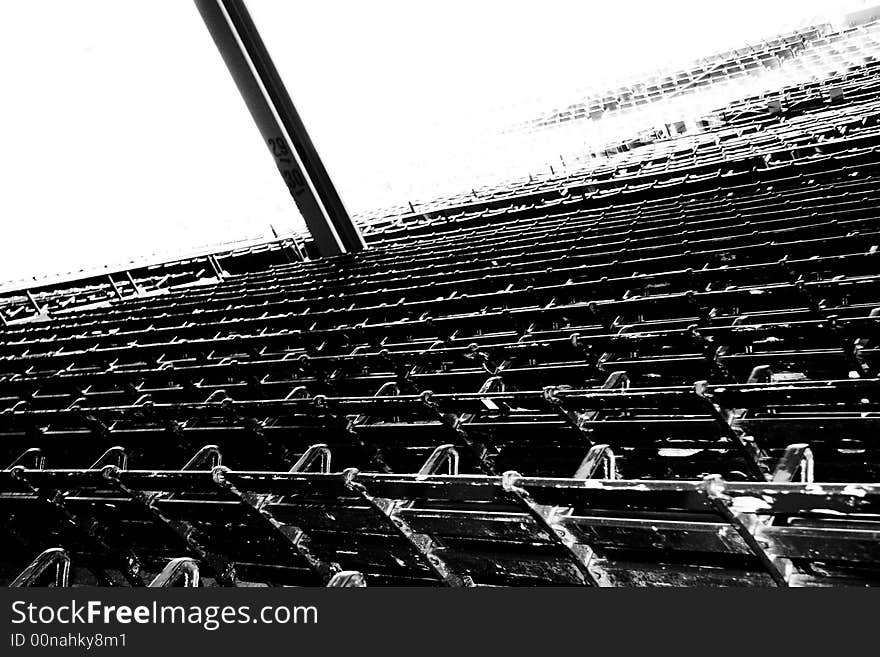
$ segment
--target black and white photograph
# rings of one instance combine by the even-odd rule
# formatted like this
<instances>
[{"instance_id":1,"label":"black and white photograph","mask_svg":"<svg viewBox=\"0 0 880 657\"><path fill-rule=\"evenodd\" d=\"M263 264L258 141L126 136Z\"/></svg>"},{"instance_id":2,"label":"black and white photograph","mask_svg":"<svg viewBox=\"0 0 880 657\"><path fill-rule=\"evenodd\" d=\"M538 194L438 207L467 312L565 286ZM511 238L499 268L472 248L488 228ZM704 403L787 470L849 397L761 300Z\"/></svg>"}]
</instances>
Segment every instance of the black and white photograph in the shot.
<instances>
[{"instance_id":1,"label":"black and white photograph","mask_svg":"<svg viewBox=\"0 0 880 657\"><path fill-rule=\"evenodd\" d=\"M880 1L829 0L464 2L216 0L1 0L0 10L0 282L0 585L13 595L10 647L71 647L73 638L22 627L63 620L60 611L25 604L42 589L65 588L72 622L126 623L119 608L76 607L76 591L185 588L228 589L406 588L701 588L866 588L880 584L880 273ZM285 607L235 623L308 623L315 607ZM127 648L125 634L80 629L89 647ZM134 622L162 622L162 608L134 607Z\"/></svg>"}]
</instances>

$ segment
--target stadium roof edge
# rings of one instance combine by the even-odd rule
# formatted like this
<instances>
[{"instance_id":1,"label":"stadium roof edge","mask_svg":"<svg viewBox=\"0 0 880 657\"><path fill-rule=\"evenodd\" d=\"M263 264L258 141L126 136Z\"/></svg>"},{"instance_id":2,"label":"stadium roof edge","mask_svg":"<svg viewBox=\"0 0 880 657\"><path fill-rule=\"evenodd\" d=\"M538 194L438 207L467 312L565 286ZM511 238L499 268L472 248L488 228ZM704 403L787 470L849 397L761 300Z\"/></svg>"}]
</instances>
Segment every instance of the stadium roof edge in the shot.
<instances>
[{"instance_id":1,"label":"stadium roof edge","mask_svg":"<svg viewBox=\"0 0 880 657\"><path fill-rule=\"evenodd\" d=\"M23 279L0 281L0 295L52 287L59 285L70 284L129 271L153 269L181 264L191 260L210 257L223 258L260 247L288 242L300 245L304 239L297 233L275 238L264 237L249 239L237 240L199 247L176 253L157 253L131 260L126 263L111 263L74 271L62 272Z\"/></svg>"}]
</instances>

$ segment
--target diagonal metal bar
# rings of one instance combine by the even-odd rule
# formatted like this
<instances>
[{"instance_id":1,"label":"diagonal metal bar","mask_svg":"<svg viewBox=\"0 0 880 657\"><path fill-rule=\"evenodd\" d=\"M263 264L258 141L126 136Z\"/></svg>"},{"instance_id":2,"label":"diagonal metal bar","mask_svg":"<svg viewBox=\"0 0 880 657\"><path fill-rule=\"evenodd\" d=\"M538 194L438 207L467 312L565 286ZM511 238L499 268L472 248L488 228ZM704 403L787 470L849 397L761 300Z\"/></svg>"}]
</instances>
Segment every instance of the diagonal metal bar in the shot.
<instances>
[{"instance_id":1,"label":"diagonal metal bar","mask_svg":"<svg viewBox=\"0 0 880 657\"><path fill-rule=\"evenodd\" d=\"M502 476L502 485L504 490L514 502L528 514L554 541L564 552L580 574L583 584L587 586L603 586L600 581L590 568L590 561L592 557L592 550L586 546L580 545L567 529L557 522L552 513L545 507L535 502L529 493L519 485L519 480L523 477L516 471L507 471Z\"/></svg>"},{"instance_id":2,"label":"diagonal metal bar","mask_svg":"<svg viewBox=\"0 0 880 657\"><path fill-rule=\"evenodd\" d=\"M111 465L103 467L103 476L114 489L136 504L157 522L167 527L181 538L188 548L213 570L218 582L225 586L236 586L236 578L234 565L225 556L216 553L205 547L196 529L186 522L168 517L157 505L158 496L149 494L130 488L124 484L120 476L120 470L116 466Z\"/></svg>"},{"instance_id":3,"label":"diagonal metal bar","mask_svg":"<svg viewBox=\"0 0 880 657\"><path fill-rule=\"evenodd\" d=\"M308 227L322 256L356 252L365 249L364 240L348 213L293 103L252 18L243 0L195 0L195 4L269 149L279 171Z\"/></svg>"},{"instance_id":4,"label":"diagonal metal bar","mask_svg":"<svg viewBox=\"0 0 880 657\"><path fill-rule=\"evenodd\" d=\"M724 482L718 475L711 475L704 478L703 483L703 492L716 512L728 522L740 536L774 582L779 587L789 587L788 582L784 574L777 565L773 556L765 548L755 534L754 529L759 521L749 522L730 508L724 495Z\"/></svg>"},{"instance_id":5,"label":"diagonal metal bar","mask_svg":"<svg viewBox=\"0 0 880 657\"><path fill-rule=\"evenodd\" d=\"M212 472L213 479L218 488L238 499L249 513L250 517L262 525L274 534L282 539L282 544L286 545L295 556L306 562L309 568L326 584L340 569L338 564L325 561L316 553L306 532L297 527L279 522L265 507L264 498L240 489L230 477L230 470L223 466L216 466Z\"/></svg>"},{"instance_id":6,"label":"diagonal metal bar","mask_svg":"<svg viewBox=\"0 0 880 657\"><path fill-rule=\"evenodd\" d=\"M342 571L335 574L327 584L327 588L348 587L365 587L367 586L365 578L360 572L354 571Z\"/></svg>"},{"instance_id":7,"label":"diagonal metal bar","mask_svg":"<svg viewBox=\"0 0 880 657\"><path fill-rule=\"evenodd\" d=\"M473 586L473 581L468 577L459 575L452 570L439 554L440 549L436 542L430 536L415 532L397 512L407 506L407 501L391 500L373 496L362 482L356 480L358 473L356 468L349 468L343 472L343 479L346 486L349 490L358 495L378 513L386 518L389 524L401 538L405 539L411 546L424 560L429 568L444 585L452 587Z\"/></svg>"},{"instance_id":8,"label":"diagonal metal bar","mask_svg":"<svg viewBox=\"0 0 880 657\"><path fill-rule=\"evenodd\" d=\"M698 380L693 389L698 398L702 400L708 413L715 421L723 433L733 444L737 446L743 457L748 468L749 474L757 481L766 481L767 476L759 460L760 452L754 441L746 438L740 431L732 426L731 421L734 413L721 407L708 391L708 382Z\"/></svg>"}]
</instances>

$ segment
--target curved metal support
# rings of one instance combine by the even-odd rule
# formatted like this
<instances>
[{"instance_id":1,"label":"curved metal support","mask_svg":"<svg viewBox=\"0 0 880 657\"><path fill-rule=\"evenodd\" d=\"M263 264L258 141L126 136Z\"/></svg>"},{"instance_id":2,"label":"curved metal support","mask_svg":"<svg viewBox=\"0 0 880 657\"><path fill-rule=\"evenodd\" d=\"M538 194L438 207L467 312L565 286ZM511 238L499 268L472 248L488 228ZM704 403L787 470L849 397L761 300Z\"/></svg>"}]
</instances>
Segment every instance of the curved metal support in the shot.
<instances>
[{"instance_id":1,"label":"curved metal support","mask_svg":"<svg viewBox=\"0 0 880 657\"><path fill-rule=\"evenodd\" d=\"M150 588L168 588L180 584L180 586L187 588L194 588L199 586L200 579L198 566L195 560L185 557L172 559L158 575L157 575L148 586Z\"/></svg>"},{"instance_id":2,"label":"curved metal support","mask_svg":"<svg viewBox=\"0 0 880 657\"><path fill-rule=\"evenodd\" d=\"M318 472L325 474L331 472L331 451L326 444L315 444L308 448L289 470L290 473L307 472L316 462L318 465ZM283 499L283 495L274 495L268 494L256 505L258 509L262 509L269 504L278 503Z\"/></svg>"},{"instance_id":3,"label":"curved metal support","mask_svg":"<svg viewBox=\"0 0 880 657\"><path fill-rule=\"evenodd\" d=\"M53 587L68 587L71 562L69 554L62 548L50 548L38 555L34 561L20 573L10 585L10 588L29 587L35 586L37 581L51 568L55 568L53 583Z\"/></svg>"},{"instance_id":4,"label":"curved metal support","mask_svg":"<svg viewBox=\"0 0 880 657\"><path fill-rule=\"evenodd\" d=\"M313 464L318 463L318 471L322 473L329 473L331 466L331 452L327 444L316 444L309 447L290 469L289 472L294 473L308 471Z\"/></svg>"},{"instance_id":5,"label":"curved metal support","mask_svg":"<svg viewBox=\"0 0 880 657\"><path fill-rule=\"evenodd\" d=\"M400 389L397 383L392 381L388 381L381 385L377 392L372 396L375 397L392 396L396 396L400 395Z\"/></svg>"},{"instance_id":6,"label":"curved metal support","mask_svg":"<svg viewBox=\"0 0 880 657\"><path fill-rule=\"evenodd\" d=\"M771 367L768 365L758 365L753 368L747 380L748 384L757 383L771 383L773 374Z\"/></svg>"},{"instance_id":7,"label":"curved metal support","mask_svg":"<svg viewBox=\"0 0 880 657\"><path fill-rule=\"evenodd\" d=\"M478 392L481 393L504 392L506 390L506 386L502 377L497 375L489 378L482 384Z\"/></svg>"},{"instance_id":8,"label":"curved metal support","mask_svg":"<svg viewBox=\"0 0 880 657\"><path fill-rule=\"evenodd\" d=\"M359 571L342 571L335 574L326 585L327 588L344 587L366 587L367 585L364 577Z\"/></svg>"},{"instance_id":9,"label":"curved metal support","mask_svg":"<svg viewBox=\"0 0 880 657\"><path fill-rule=\"evenodd\" d=\"M444 444L437 447L428 458L418 472L419 475L427 475L438 474L441 469L446 466L448 475L459 475L459 454L455 446L451 444Z\"/></svg>"},{"instance_id":10,"label":"curved metal support","mask_svg":"<svg viewBox=\"0 0 880 657\"><path fill-rule=\"evenodd\" d=\"M500 393L506 391L506 384L501 376L492 376L483 383L477 392L481 394L486 393ZM496 401L489 396L485 397L481 397L480 401L486 409L492 412L501 411L508 412L509 408L506 403ZM465 414L461 417L463 423L471 422L477 417L476 414Z\"/></svg>"},{"instance_id":11,"label":"curved metal support","mask_svg":"<svg viewBox=\"0 0 880 657\"><path fill-rule=\"evenodd\" d=\"M601 388L606 389L626 389L630 387L630 379L626 371L620 370L611 373L602 384Z\"/></svg>"},{"instance_id":12,"label":"curved metal support","mask_svg":"<svg viewBox=\"0 0 880 657\"><path fill-rule=\"evenodd\" d=\"M204 445L181 469L185 471L198 470L212 470L218 466L222 465L222 457L218 445Z\"/></svg>"},{"instance_id":13,"label":"curved metal support","mask_svg":"<svg viewBox=\"0 0 880 657\"><path fill-rule=\"evenodd\" d=\"M616 462L616 458L610 446L606 444L600 444L591 447L586 456L577 470L574 476L575 479L591 479L595 478L613 480L617 478ZM597 477L597 472L601 475Z\"/></svg>"},{"instance_id":14,"label":"curved metal support","mask_svg":"<svg viewBox=\"0 0 880 657\"><path fill-rule=\"evenodd\" d=\"M132 405L133 407L152 406L153 402L151 395L148 393L142 395L135 400Z\"/></svg>"},{"instance_id":15,"label":"curved metal support","mask_svg":"<svg viewBox=\"0 0 880 657\"><path fill-rule=\"evenodd\" d=\"M227 393L222 389L217 389L212 392L204 401L205 404L222 402L228 399L231 399Z\"/></svg>"},{"instance_id":16,"label":"curved metal support","mask_svg":"<svg viewBox=\"0 0 880 657\"><path fill-rule=\"evenodd\" d=\"M108 449L89 469L94 470L99 470L108 465L114 465L121 470L127 470L127 455L123 447L119 446L115 446Z\"/></svg>"},{"instance_id":17,"label":"curved metal support","mask_svg":"<svg viewBox=\"0 0 880 657\"><path fill-rule=\"evenodd\" d=\"M289 393L284 397L284 400L287 401L295 399L304 399L309 397L308 389L304 386L297 386Z\"/></svg>"},{"instance_id":18,"label":"curved metal support","mask_svg":"<svg viewBox=\"0 0 880 657\"><path fill-rule=\"evenodd\" d=\"M40 448L31 448L26 450L13 461L10 465L4 469L11 470L16 467L23 467L30 469L41 470L45 468L46 457Z\"/></svg>"},{"instance_id":19,"label":"curved metal support","mask_svg":"<svg viewBox=\"0 0 880 657\"><path fill-rule=\"evenodd\" d=\"M801 443L789 445L779 460L770 481L783 483L788 482L794 482L796 475L799 475L798 482L803 483L814 483L814 456L808 444Z\"/></svg>"}]
</instances>

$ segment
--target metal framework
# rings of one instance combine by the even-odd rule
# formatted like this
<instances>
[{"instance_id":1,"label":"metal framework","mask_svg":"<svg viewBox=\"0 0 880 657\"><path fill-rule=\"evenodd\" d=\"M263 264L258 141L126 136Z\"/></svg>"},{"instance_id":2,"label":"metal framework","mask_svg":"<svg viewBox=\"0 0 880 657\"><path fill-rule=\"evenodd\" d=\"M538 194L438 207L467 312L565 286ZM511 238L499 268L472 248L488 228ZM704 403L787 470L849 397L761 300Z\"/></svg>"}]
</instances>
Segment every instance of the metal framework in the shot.
<instances>
[{"instance_id":1,"label":"metal framework","mask_svg":"<svg viewBox=\"0 0 880 657\"><path fill-rule=\"evenodd\" d=\"M308 134L243 0L194 0L197 7L275 161L277 167L313 237L320 255L325 256L356 252L365 249L364 240L348 213Z\"/></svg>"}]
</instances>

